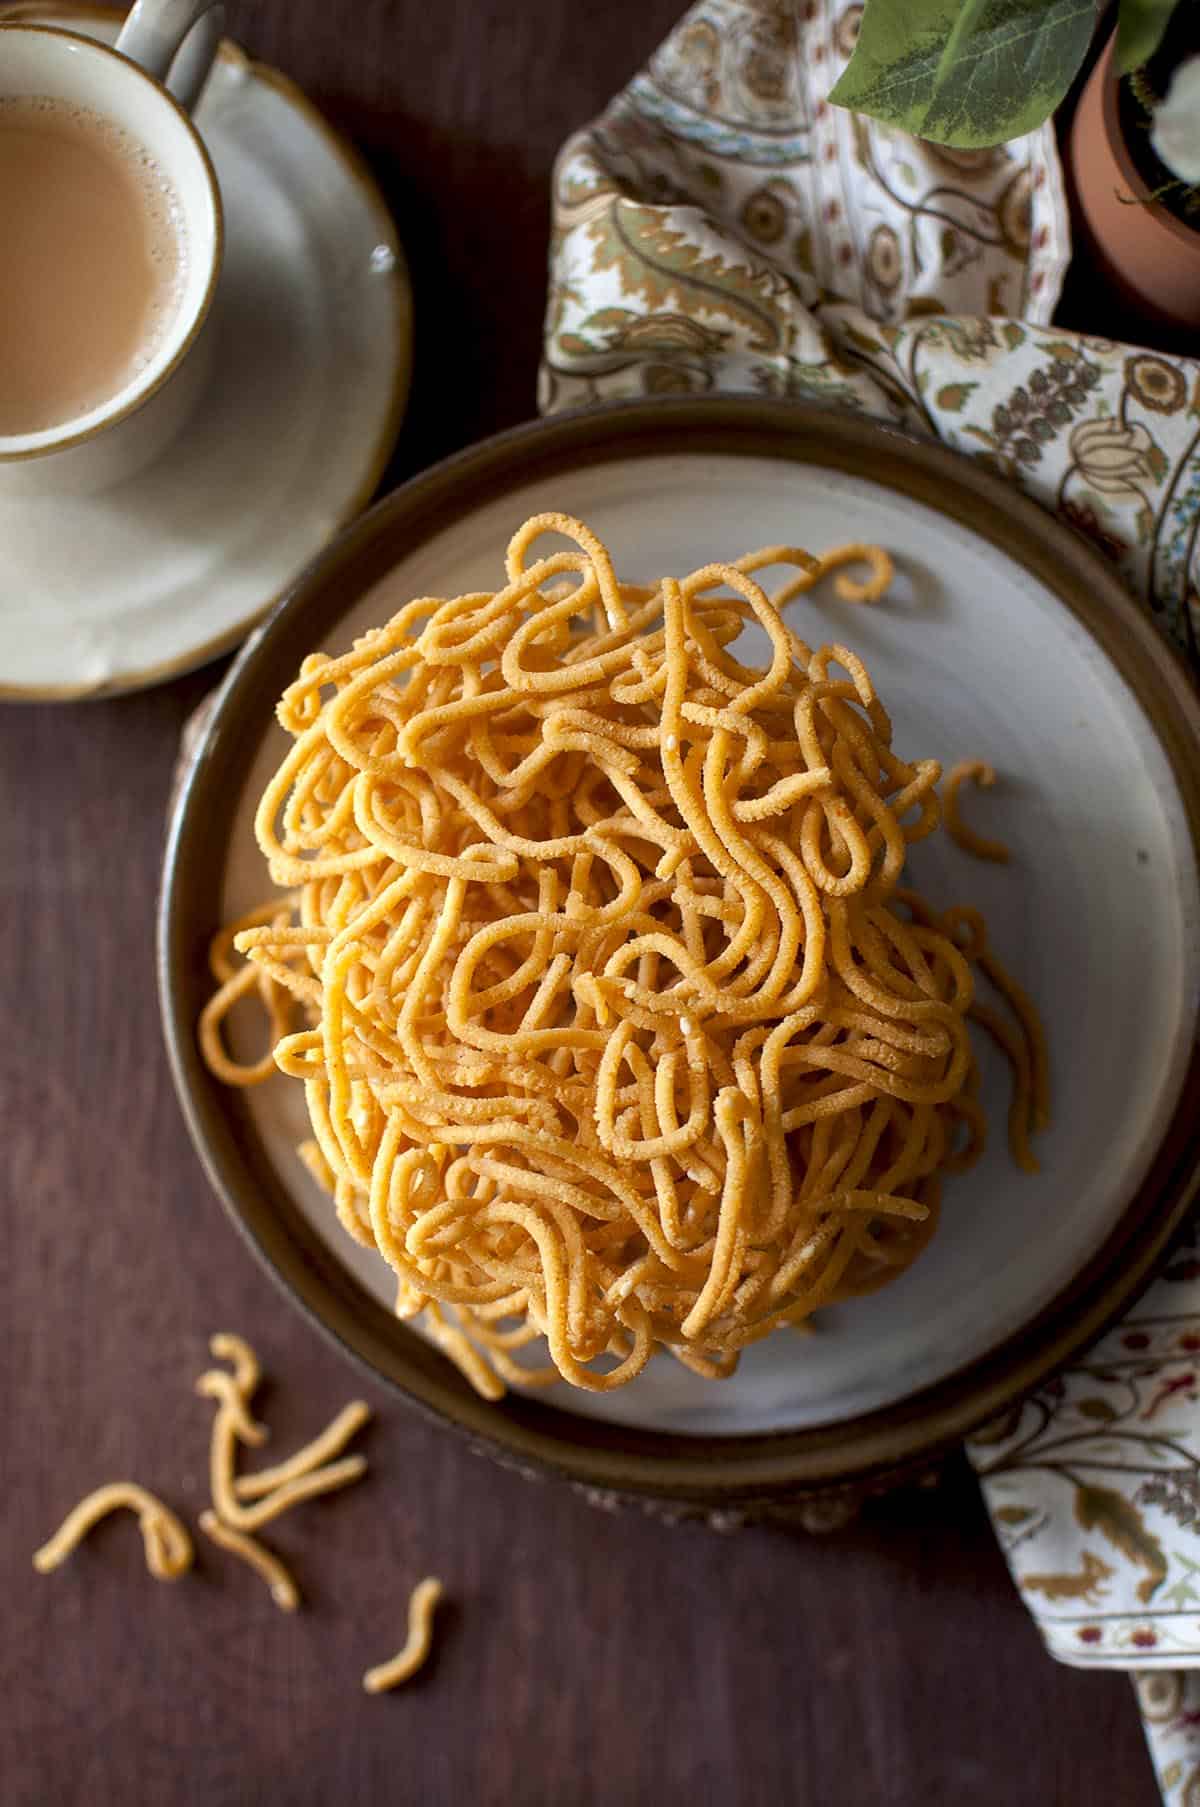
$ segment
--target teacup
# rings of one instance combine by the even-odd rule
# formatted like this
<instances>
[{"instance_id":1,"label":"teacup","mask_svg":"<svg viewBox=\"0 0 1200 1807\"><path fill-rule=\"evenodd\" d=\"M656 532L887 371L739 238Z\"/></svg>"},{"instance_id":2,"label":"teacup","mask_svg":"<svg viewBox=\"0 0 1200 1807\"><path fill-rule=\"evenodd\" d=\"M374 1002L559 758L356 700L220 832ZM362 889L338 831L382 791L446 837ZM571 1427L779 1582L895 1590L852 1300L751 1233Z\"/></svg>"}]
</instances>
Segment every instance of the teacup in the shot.
<instances>
[{"instance_id":1,"label":"teacup","mask_svg":"<svg viewBox=\"0 0 1200 1807\"><path fill-rule=\"evenodd\" d=\"M25 322L30 344L10 334L7 394L0 362L0 495L92 493L117 484L147 464L179 432L204 383L210 335L206 328L222 262L223 226L219 187L208 153L189 116L217 52L222 8L208 0L137 0L114 49L57 27L20 23L0 24L0 158L7 157L9 190L32 198L13 213L18 229L0 240L0 311L6 280L10 305ZM79 245L72 222L96 235L90 254ZM145 204L145 232L125 212ZM125 267L125 243L137 248L138 268Z\"/></svg>"}]
</instances>

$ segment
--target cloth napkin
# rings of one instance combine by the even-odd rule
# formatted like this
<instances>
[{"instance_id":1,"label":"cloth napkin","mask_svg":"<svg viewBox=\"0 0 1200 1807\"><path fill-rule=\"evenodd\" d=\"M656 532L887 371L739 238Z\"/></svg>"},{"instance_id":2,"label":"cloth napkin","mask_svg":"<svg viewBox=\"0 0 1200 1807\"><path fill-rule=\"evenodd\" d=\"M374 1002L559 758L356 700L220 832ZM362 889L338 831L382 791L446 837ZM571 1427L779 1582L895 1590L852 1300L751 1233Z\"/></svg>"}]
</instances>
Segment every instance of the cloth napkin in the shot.
<instances>
[{"instance_id":1,"label":"cloth napkin","mask_svg":"<svg viewBox=\"0 0 1200 1807\"><path fill-rule=\"evenodd\" d=\"M1050 322L1070 255L1069 216L1051 127L999 149L964 152L924 143L828 104L826 97L852 51L863 7L818 0L701 0L601 117L565 144L555 165L549 294L538 402L545 413L615 398L684 392L749 391L847 406L938 439L991 466L1083 533L1118 564L1133 592L1200 670L1200 363L1054 328ZM1085 1358L971 1443L969 1452L1012 1574L1053 1656L1070 1663L1132 1670L1164 1800L1200 1807L1200 1258L1194 1230L1136 1309Z\"/></svg>"}]
</instances>

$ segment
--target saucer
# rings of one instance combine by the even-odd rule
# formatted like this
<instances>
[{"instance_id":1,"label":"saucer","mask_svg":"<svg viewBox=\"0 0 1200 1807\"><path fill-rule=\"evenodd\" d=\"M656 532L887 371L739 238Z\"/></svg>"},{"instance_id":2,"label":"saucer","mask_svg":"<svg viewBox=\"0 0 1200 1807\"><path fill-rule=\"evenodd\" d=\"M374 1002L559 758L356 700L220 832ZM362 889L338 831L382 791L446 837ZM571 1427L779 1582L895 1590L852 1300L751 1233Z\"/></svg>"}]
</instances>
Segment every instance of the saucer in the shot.
<instances>
[{"instance_id":1,"label":"saucer","mask_svg":"<svg viewBox=\"0 0 1200 1807\"><path fill-rule=\"evenodd\" d=\"M207 661L242 638L339 527L369 501L395 441L408 391L411 357L411 296L402 248L382 197L358 157L289 80L226 41L195 115L220 179L226 219L226 253L214 313L213 375L193 417L156 465L100 496L0 500L0 697L40 699L93 696L145 686ZM123 15L105 8L20 2L0 7L0 19L54 24L112 43Z\"/></svg>"}]
</instances>

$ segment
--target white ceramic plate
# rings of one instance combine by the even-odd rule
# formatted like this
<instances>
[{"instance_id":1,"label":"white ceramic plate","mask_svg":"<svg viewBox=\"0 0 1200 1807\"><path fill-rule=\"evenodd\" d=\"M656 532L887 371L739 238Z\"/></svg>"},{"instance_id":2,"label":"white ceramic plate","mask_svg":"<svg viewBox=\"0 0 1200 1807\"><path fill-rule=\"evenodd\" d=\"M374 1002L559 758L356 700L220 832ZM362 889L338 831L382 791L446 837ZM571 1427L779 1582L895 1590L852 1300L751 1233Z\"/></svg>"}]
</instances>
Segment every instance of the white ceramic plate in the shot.
<instances>
[{"instance_id":1,"label":"white ceramic plate","mask_svg":"<svg viewBox=\"0 0 1200 1807\"><path fill-rule=\"evenodd\" d=\"M905 756L986 757L1003 776L995 791L967 799L972 817L1014 849L1007 868L974 861L941 838L914 851L915 878L931 898L982 905L996 946L1040 1004L1049 1030L1055 1125L1038 1143L1043 1171L1027 1177L1010 1164L1004 1128L1009 1083L1003 1061L983 1047L984 1097L994 1132L982 1165L948 1185L941 1229L924 1257L886 1292L822 1313L818 1335L779 1334L748 1352L732 1381L708 1384L664 1357L613 1396L555 1390L556 1407L650 1429L727 1434L791 1430L843 1421L906 1399L997 1347L1065 1288L1114 1227L1145 1175L1176 1103L1191 1047L1200 975L1200 900L1187 823L1170 765L1136 698L1094 639L1047 586L971 529L872 480L780 459L698 453L589 463L497 498L425 543L352 607L325 645L336 651L414 594L496 587L508 534L530 513L551 507L579 514L610 544L620 573L635 581L786 539L821 548L848 537L877 540L893 551L899 572L888 599L875 607L840 603L830 592L792 604L788 615L808 640L844 640L861 652L896 722L896 745ZM289 1193L345 1267L381 1302L391 1301L391 1276L380 1259L348 1242L292 1149L307 1132L301 1087L280 1077L245 1095L257 1131ZM254 803L289 741L270 723L264 698L262 737L233 816L223 902L229 917L257 903L269 889L250 826Z\"/></svg>"},{"instance_id":2,"label":"white ceramic plate","mask_svg":"<svg viewBox=\"0 0 1200 1807\"><path fill-rule=\"evenodd\" d=\"M368 172L292 83L225 43L195 116L218 171L226 218L226 257L214 310L213 375L197 412L157 465L99 497L0 500L0 695L31 698L94 695L152 683L211 658L241 638L338 528L368 501L396 438L409 384L412 303L403 255L391 218ZM113 43L122 15L100 8L21 4L0 8L0 18L48 22Z\"/></svg>"}]
</instances>

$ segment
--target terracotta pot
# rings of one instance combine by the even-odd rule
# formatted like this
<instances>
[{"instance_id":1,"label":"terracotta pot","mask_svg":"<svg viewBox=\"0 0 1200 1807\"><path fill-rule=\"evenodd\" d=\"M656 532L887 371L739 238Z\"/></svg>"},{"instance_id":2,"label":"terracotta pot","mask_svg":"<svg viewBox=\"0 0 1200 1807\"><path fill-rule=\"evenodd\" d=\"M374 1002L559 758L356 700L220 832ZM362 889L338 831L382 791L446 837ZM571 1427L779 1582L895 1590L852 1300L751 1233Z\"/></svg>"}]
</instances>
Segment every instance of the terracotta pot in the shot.
<instances>
[{"instance_id":1,"label":"terracotta pot","mask_svg":"<svg viewBox=\"0 0 1200 1807\"><path fill-rule=\"evenodd\" d=\"M1071 132L1070 154L1079 208L1092 243L1095 258L1106 276L1130 303L1157 321L1183 327L1200 327L1200 231L1183 224L1150 196L1150 191L1131 160L1123 138L1118 115L1118 83L1111 39L1083 90Z\"/></svg>"}]
</instances>

